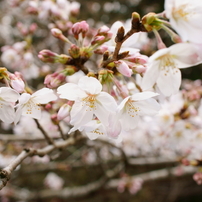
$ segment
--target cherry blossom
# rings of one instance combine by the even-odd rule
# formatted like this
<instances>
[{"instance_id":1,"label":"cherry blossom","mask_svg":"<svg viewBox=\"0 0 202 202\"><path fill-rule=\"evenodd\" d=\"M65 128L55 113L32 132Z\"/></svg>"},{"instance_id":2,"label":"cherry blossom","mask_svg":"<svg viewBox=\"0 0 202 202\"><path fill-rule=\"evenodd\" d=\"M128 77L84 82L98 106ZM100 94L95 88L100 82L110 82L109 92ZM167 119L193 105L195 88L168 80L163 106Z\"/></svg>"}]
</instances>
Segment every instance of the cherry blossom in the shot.
<instances>
[{"instance_id":1,"label":"cherry blossom","mask_svg":"<svg viewBox=\"0 0 202 202\"><path fill-rule=\"evenodd\" d=\"M202 31L202 25L200 21L202 17L202 2L197 0L170 0L166 0L165 3L165 9L166 17L169 18L170 22L172 26L179 34L183 40L184 41L188 41L196 43L202 43L202 37L201 39Z\"/></svg>"},{"instance_id":2,"label":"cherry blossom","mask_svg":"<svg viewBox=\"0 0 202 202\"><path fill-rule=\"evenodd\" d=\"M21 116L22 115L31 117L36 119L40 119L41 117L41 111L40 104L46 104L51 101L53 101L57 99L57 97L54 93L53 90L46 88L44 88L37 91L31 95L32 94L24 93L22 94L19 99L19 103L17 106L17 108L15 120L15 124L18 122Z\"/></svg>"},{"instance_id":3,"label":"cherry blossom","mask_svg":"<svg viewBox=\"0 0 202 202\"><path fill-rule=\"evenodd\" d=\"M149 92L140 92L142 93L137 93L131 96L126 97L120 104L118 107L119 114L120 118L121 125L124 130L127 131L134 129L137 126L140 119L140 116L147 115L153 115L157 114L157 113L160 108L160 106L155 99L151 98L158 95L157 93Z\"/></svg>"},{"instance_id":4,"label":"cherry blossom","mask_svg":"<svg viewBox=\"0 0 202 202\"><path fill-rule=\"evenodd\" d=\"M75 102L72 107L72 109L70 113L71 119L70 123L75 127L79 127L86 124L87 123L92 120L94 114L104 125L108 125L108 119L110 112L114 112L116 109L117 104L112 96L105 92L101 92L102 88L102 86L98 80L92 77L83 76L80 80L79 79L78 85L70 83L65 84L59 87L58 90L58 94L59 94L61 99L62 98L67 99Z\"/></svg>"},{"instance_id":5,"label":"cherry blossom","mask_svg":"<svg viewBox=\"0 0 202 202\"><path fill-rule=\"evenodd\" d=\"M8 87L1 87L0 90L0 119L4 122L8 123L12 123L14 120L15 113L14 112L14 104L18 99L20 95L14 90Z\"/></svg>"},{"instance_id":6,"label":"cherry blossom","mask_svg":"<svg viewBox=\"0 0 202 202\"><path fill-rule=\"evenodd\" d=\"M148 63L148 68L143 78L142 84L142 88L145 90L151 90L151 89L156 82L157 86L160 90L165 96L169 96L178 92L179 88L181 84L181 73L179 69L180 68L186 68L201 63L202 61L198 54L197 49L193 44L185 43L181 43L179 44L175 44L171 46L168 48L161 49L159 50L150 57Z\"/></svg>"}]
</instances>

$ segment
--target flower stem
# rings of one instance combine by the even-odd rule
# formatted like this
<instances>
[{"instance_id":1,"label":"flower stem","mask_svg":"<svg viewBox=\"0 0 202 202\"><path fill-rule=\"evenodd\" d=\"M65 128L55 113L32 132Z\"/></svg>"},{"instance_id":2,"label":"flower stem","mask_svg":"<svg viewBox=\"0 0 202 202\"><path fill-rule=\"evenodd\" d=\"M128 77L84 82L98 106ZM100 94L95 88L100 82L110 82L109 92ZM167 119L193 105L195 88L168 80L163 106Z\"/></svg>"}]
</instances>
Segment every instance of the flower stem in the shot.
<instances>
[{"instance_id":1,"label":"flower stem","mask_svg":"<svg viewBox=\"0 0 202 202\"><path fill-rule=\"evenodd\" d=\"M55 145L53 140L49 137L47 133L40 124L37 119L34 119L36 124L37 124L37 126L44 136L49 145Z\"/></svg>"}]
</instances>

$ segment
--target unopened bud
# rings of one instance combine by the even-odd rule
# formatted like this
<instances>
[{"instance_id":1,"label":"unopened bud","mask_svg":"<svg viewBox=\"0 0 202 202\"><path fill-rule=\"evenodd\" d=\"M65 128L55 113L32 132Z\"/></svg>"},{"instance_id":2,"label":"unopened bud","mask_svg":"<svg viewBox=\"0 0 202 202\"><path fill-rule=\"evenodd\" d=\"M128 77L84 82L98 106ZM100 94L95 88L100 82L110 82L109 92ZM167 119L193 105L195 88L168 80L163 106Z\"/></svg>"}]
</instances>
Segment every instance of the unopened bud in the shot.
<instances>
[{"instance_id":1,"label":"unopened bud","mask_svg":"<svg viewBox=\"0 0 202 202\"><path fill-rule=\"evenodd\" d=\"M103 61L106 61L109 57L109 53L110 55L109 51L105 51L103 55Z\"/></svg>"},{"instance_id":2,"label":"unopened bud","mask_svg":"<svg viewBox=\"0 0 202 202\"><path fill-rule=\"evenodd\" d=\"M71 106L67 104L63 104L65 105L62 105L62 108L61 106L57 114L57 118L59 121L64 119L70 115L71 107Z\"/></svg>"},{"instance_id":3,"label":"unopened bud","mask_svg":"<svg viewBox=\"0 0 202 202\"><path fill-rule=\"evenodd\" d=\"M38 55L39 59L40 59L44 62L54 63L56 59L59 55L56 53L49 50L45 50L47 49L40 51Z\"/></svg>"},{"instance_id":4,"label":"unopened bud","mask_svg":"<svg viewBox=\"0 0 202 202\"><path fill-rule=\"evenodd\" d=\"M76 71L78 71L76 67L72 65L67 65L63 71L63 73L65 76L69 76L73 75Z\"/></svg>"},{"instance_id":5,"label":"unopened bud","mask_svg":"<svg viewBox=\"0 0 202 202\"><path fill-rule=\"evenodd\" d=\"M62 54L57 57L57 61L62 64L66 64L73 59L72 58L72 57L69 56L64 54Z\"/></svg>"},{"instance_id":6,"label":"unopened bud","mask_svg":"<svg viewBox=\"0 0 202 202\"><path fill-rule=\"evenodd\" d=\"M96 38L98 36L104 36L105 37L105 41L104 39L103 43L108 41L112 38L113 34L108 27L104 25L105 26L103 26L100 28L99 28L97 33L95 37Z\"/></svg>"},{"instance_id":7,"label":"unopened bud","mask_svg":"<svg viewBox=\"0 0 202 202\"><path fill-rule=\"evenodd\" d=\"M96 78L96 76L94 72L90 72L86 75L89 77L92 77Z\"/></svg>"},{"instance_id":8,"label":"unopened bud","mask_svg":"<svg viewBox=\"0 0 202 202\"><path fill-rule=\"evenodd\" d=\"M138 30L140 23L140 16L137 12L133 12L132 15L132 19L131 23L132 25L132 29Z\"/></svg>"},{"instance_id":9,"label":"unopened bud","mask_svg":"<svg viewBox=\"0 0 202 202\"><path fill-rule=\"evenodd\" d=\"M95 54L99 54L103 55L105 52L106 51L108 50L108 46L104 45L101 46L95 50L94 51Z\"/></svg>"},{"instance_id":10,"label":"unopened bud","mask_svg":"<svg viewBox=\"0 0 202 202\"><path fill-rule=\"evenodd\" d=\"M105 25L103 26L102 27L98 29L98 31L97 35L103 35L108 33L110 29L110 28Z\"/></svg>"},{"instance_id":11,"label":"unopened bud","mask_svg":"<svg viewBox=\"0 0 202 202\"><path fill-rule=\"evenodd\" d=\"M11 85L13 89L14 89L19 93L20 93L24 92L25 84L23 80L22 81L20 73L16 72L14 73L16 74L9 74L10 82Z\"/></svg>"},{"instance_id":12,"label":"unopened bud","mask_svg":"<svg viewBox=\"0 0 202 202\"><path fill-rule=\"evenodd\" d=\"M56 88L60 85L65 81L66 77L63 73L62 75L62 72L55 72L55 73L47 75L45 78L44 83L46 86L46 87L51 88Z\"/></svg>"},{"instance_id":13,"label":"unopened bud","mask_svg":"<svg viewBox=\"0 0 202 202\"><path fill-rule=\"evenodd\" d=\"M145 72L147 68L146 66L142 65L137 65L132 67L134 73L141 74L145 73Z\"/></svg>"},{"instance_id":14,"label":"unopened bud","mask_svg":"<svg viewBox=\"0 0 202 202\"><path fill-rule=\"evenodd\" d=\"M116 61L114 62L118 71L123 75L127 77L131 77L132 73L133 73L131 69L129 67L124 61L120 60L118 61Z\"/></svg>"},{"instance_id":15,"label":"unopened bud","mask_svg":"<svg viewBox=\"0 0 202 202\"><path fill-rule=\"evenodd\" d=\"M60 29L56 28L52 28L51 31L51 32L54 37L59 39L65 42L72 44L67 37L65 37Z\"/></svg>"},{"instance_id":16,"label":"unopened bud","mask_svg":"<svg viewBox=\"0 0 202 202\"><path fill-rule=\"evenodd\" d=\"M149 13L142 18L142 23L147 31L151 31L155 29L155 30L159 30L160 29L162 24L163 24L161 20L159 20L156 14L151 12L152 13Z\"/></svg>"},{"instance_id":17,"label":"unopened bud","mask_svg":"<svg viewBox=\"0 0 202 202\"><path fill-rule=\"evenodd\" d=\"M98 74L98 80L102 83L100 84L108 83L112 82L113 75L113 71L104 69L102 70L100 70Z\"/></svg>"},{"instance_id":18,"label":"unopened bud","mask_svg":"<svg viewBox=\"0 0 202 202\"><path fill-rule=\"evenodd\" d=\"M123 52L118 55L118 59L123 59L129 55L129 51L124 51L126 52Z\"/></svg>"},{"instance_id":19,"label":"unopened bud","mask_svg":"<svg viewBox=\"0 0 202 202\"><path fill-rule=\"evenodd\" d=\"M89 27L89 26L87 22L86 21L83 21L75 23L72 27L72 33L73 33L75 38L78 40L78 37L80 33L82 34L82 38L85 38L87 31L88 33Z\"/></svg>"},{"instance_id":20,"label":"unopened bud","mask_svg":"<svg viewBox=\"0 0 202 202\"><path fill-rule=\"evenodd\" d=\"M52 30L51 28L51 32L54 37L59 38L62 36L60 35L64 35L63 34L61 30L57 28L53 28Z\"/></svg>"},{"instance_id":21,"label":"unopened bud","mask_svg":"<svg viewBox=\"0 0 202 202\"><path fill-rule=\"evenodd\" d=\"M103 36L95 36L91 43L91 45L96 45L94 44L100 45L104 43L105 41L105 37Z\"/></svg>"},{"instance_id":22,"label":"unopened bud","mask_svg":"<svg viewBox=\"0 0 202 202\"><path fill-rule=\"evenodd\" d=\"M125 31L124 27L120 27L117 32L117 35L115 39L115 42L120 42L124 39Z\"/></svg>"},{"instance_id":23,"label":"unopened bud","mask_svg":"<svg viewBox=\"0 0 202 202\"><path fill-rule=\"evenodd\" d=\"M78 58L80 55L80 48L74 44L72 44L69 50L69 53L72 58Z\"/></svg>"}]
</instances>

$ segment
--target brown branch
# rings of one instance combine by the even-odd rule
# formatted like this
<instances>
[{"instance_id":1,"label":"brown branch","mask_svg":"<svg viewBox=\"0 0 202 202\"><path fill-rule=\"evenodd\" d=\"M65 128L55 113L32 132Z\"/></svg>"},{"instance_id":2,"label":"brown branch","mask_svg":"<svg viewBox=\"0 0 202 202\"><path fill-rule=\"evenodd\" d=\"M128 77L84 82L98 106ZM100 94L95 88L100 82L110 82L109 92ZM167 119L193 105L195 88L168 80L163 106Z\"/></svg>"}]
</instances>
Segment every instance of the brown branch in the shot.
<instances>
[{"instance_id":1,"label":"brown branch","mask_svg":"<svg viewBox=\"0 0 202 202\"><path fill-rule=\"evenodd\" d=\"M78 140L82 139L83 137L82 138L81 136L76 139L72 137L71 136L68 140L55 142L55 144L53 145L49 145L41 149L37 149L31 148L25 149L19 154L15 160L11 162L8 166L1 170L0 171L0 190L6 185L10 178L12 173L16 168L17 166L21 164L23 160L27 158L29 156L37 155L41 157L48 154L57 149L62 149L66 147L67 146L75 144Z\"/></svg>"},{"instance_id":2,"label":"brown branch","mask_svg":"<svg viewBox=\"0 0 202 202\"><path fill-rule=\"evenodd\" d=\"M179 167L174 167L170 169L163 169L149 172L136 175L119 179L111 179L107 182L105 177L102 178L94 182L81 186L72 188L66 187L62 189L58 190L51 190L49 189L43 190L36 192L29 192L28 189L25 195L24 190L25 189L18 189L11 187L12 193L12 198L28 201L30 200L39 199L51 198L56 197L66 199L74 197L74 198L79 197L85 196L96 190L100 189L102 187L105 189L117 189L118 185L124 180L128 181L132 181L138 178L141 178L144 182L161 179L168 178L166 177L173 176L178 177L187 175L192 174L197 171L195 167L189 167L183 166L182 169L183 172L182 175L178 175L177 176L176 171ZM108 177L111 178L115 177L117 173L119 173L122 168L123 165L119 164L118 165L115 169L111 170L111 176L110 173L110 169L108 172Z\"/></svg>"},{"instance_id":3,"label":"brown branch","mask_svg":"<svg viewBox=\"0 0 202 202\"><path fill-rule=\"evenodd\" d=\"M185 175L192 174L197 171L197 168L195 167L181 166L181 170L182 174L180 175L177 174L177 170L179 169L178 165L177 167L169 168L162 169L148 172L132 176L127 177L120 179L116 179L112 180L107 184L107 188L117 188L121 180L125 179L126 181L131 180L131 181L136 179L139 178L143 180L144 182L149 181L155 180L164 179L170 176L180 177L181 176Z\"/></svg>"},{"instance_id":4,"label":"brown branch","mask_svg":"<svg viewBox=\"0 0 202 202\"><path fill-rule=\"evenodd\" d=\"M36 124L37 124L38 129L41 131L44 136L45 139L47 140L48 144L53 144L54 146L54 142L49 136L40 124L37 119L34 119Z\"/></svg>"},{"instance_id":5,"label":"brown branch","mask_svg":"<svg viewBox=\"0 0 202 202\"><path fill-rule=\"evenodd\" d=\"M43 138L45 137L38 137L32 136L22 135L6 134L0 134L0 143L1 141L3 142L7 142L5 143L10 142L36 142L47 141ZM59 137L55 137L53 138L54 140L61 139L61 137L57 136Z\"/></svg>"}]
</instances>

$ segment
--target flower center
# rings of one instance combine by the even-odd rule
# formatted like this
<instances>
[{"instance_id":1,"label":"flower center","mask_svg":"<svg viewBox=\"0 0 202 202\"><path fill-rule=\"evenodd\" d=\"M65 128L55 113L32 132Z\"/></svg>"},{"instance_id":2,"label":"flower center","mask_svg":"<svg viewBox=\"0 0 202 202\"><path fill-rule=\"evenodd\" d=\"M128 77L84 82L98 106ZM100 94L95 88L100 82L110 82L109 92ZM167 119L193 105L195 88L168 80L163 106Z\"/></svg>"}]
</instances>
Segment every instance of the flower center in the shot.
<instances>
[{"instance_id":1,"label":"flower center","mask_svg":"<svg viewBox=\"0 0 202 202\"><path fill-rule=\"evenodd\" d=\"M94 95L88 95L88 96L82 99L83 105L84 107L84 105L88 107L89 107L89 109L90 111L95 110L96 110L96 104L95 106L96 96Z\"/></svg>"},{"instance_id":2,"label":"flower center","mask_svg":"<svg viewBox=\"0 0 202 202\"><path fill-rule=\"evenodd\" d=\"M127 112L129 115L129 116L133 117L138 116L139 111L140 113L140 108L135 106L134 107L134 102L136 101L129 99L127 102Z\"/></svg>"},{"instance_id":3,"label":"flower center","mask_svg":"<svg viewBox=\"0 0 202 202\"><path fill-rule=\"evenodd\" d=\"M165 55L164 55L158 58L160 61L160 65L161 71L163 71L165 76L166 76L170 73L169 72L173 74L178 73L179 70L178 69L176 66L176 65L173 59L173 56L169 55L171 54L167 54Z\"/></svg>"},{"instance_id":4,"label":"flower center","mask_svg":"<svg viewBox=\"0 0 202 202\"><path fill-rule=\"evenodd\" d=\"M27 104L26 105L26 114L32 114L33 110L40 110L39 104L34 103L32 100L29 100Z\"/></svg>"},{"instance_id":5,"label":"flower center","mask_svg":"<svg viewBox=\"0 0 202 202\"><path fill-rule=\"evenodd\" d=\"M189 12L187 12L187 7L191 5L185 4L184 4L176 8L174 8L172 13L174 18L176 21L180 19L185 19L183 20L188 21L188 15L192 14Z\"/></svg>"},{"instance_id":6,"label":"flower center","mask_svg":"<svg viewBox=\"0 0 202 202\"><path fill-rule=\"evenodd\" d=\"M90 131L93 133L99 135L104 135L103 131L102 133L99 128L94 129L96 130Z\"/></svg>"}]
</instances>

